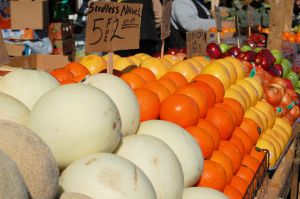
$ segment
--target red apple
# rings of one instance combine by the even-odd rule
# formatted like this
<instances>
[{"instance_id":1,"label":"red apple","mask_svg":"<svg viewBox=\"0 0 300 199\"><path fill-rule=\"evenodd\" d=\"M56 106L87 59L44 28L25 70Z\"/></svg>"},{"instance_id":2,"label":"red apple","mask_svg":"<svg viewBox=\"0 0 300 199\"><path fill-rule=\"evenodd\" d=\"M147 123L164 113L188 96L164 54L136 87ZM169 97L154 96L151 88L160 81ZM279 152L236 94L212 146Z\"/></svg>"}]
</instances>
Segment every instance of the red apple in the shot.
<instances>
[{"instance_id":1,"label":"red apple","mask_svg":"<svg viewBox=\"0 0 300 199\"><path fill-rule=\"evenodd\" d=\"M219 46L215 43L212 43L208 44L206 48L206 52L209 57L214 58L216 59L221 57L222 53L222 52Z\"/></svg>"},{"instance_id":2,"label":"red apple","mask_svg":"<svg viewBox=\"0 0 300 199\"><path fill-rule=\"evenodd\" d=\"M240 48L233 46L235 47L231 47L228 51L231 55L235 57L241 52Z\"/></svg>"}]
</instances>

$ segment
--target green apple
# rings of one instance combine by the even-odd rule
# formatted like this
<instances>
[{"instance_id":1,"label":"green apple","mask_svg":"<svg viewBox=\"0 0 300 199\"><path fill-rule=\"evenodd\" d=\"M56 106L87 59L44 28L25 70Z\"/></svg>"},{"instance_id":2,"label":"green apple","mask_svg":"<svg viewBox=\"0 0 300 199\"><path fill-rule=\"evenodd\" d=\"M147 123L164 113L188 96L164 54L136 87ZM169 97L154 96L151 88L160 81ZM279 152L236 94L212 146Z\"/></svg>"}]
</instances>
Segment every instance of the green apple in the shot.
<instances>
[{"instance_id":1,"label":"green apple","mask_svg":"<svg viewBox=\"0 0 300 199\"><path fill-rule=\"evenodd\" d=\"M281 62L281 63L283 70L283 77L286 77L287 75L291 70L292 66L289 60L288 60L284 58L283 58Z\"/></svg>"},{"instance_id":2,"label":"green apple","mask_svg":"<svg viewBox=\"0 0 300 199\"><path fill-rule=\"evenodd\" d=\"M300 90L300 81L298 81L296 87L297 88L299 88Z\"/></svg>"},{"instance_id":3,"label":"green apple","mask_svg":"<svg viewBox=\"0 0 300 199\"><path fill-rule=\"evenodd\" d=\"M272 54L275 58L276 59L275 64L280 64L283 58L281 51L277 50L272 50L271 52Z\"/></svg>"},{"instance_id":4,"label":"green apple","mask_svg":"<svg viewBox=\"0 0 300 199\"><path fill-rule=\"evenodd\" d=\"M259 47L256 47L254 50L255 53L257 53L263 49Z\"/></svg>"},{"instance_id":5,"label":"green apple","mask_svg":"<svg viewBox=\"0 0 300 199\"><path fill-rule=\"evenodd\" d=\"M298 84L299 78L297 74L293 71L290 71L287 75L287 77L286 78L290 80L291 80L292 83L295 88L296 88L297 84Z\"/></svg>"},{"instance_id":6,"label":"green apple","mask_svg":"<svg viewBox=\"0 0 300 199\"><path fill-rule=\"evenodd\" d=\"M295 92L300 95L300 89L298 87L297 89L296 87Z\"/></svg>"},{"instance_id":7,"label":"green apple","mask_svg":"<svg viewBox=\"0 0 300 199\"><path fill-rule=\"evenodd\" d=\"M229 45L225 43L221 43L220 46L221 52L224 53L228 51L230 47Z\"/></svg>"},{"instance_id":8,"label":"green apple","mask_svg":"<svg viewBox=\"0 0 300 199\"><path fill-rule=\"evenodd\" d=\"M252 48L248 45L244 45L241 47L241 51L244 52L248 51L252 51Z\"/></svg>"}]
</instances>

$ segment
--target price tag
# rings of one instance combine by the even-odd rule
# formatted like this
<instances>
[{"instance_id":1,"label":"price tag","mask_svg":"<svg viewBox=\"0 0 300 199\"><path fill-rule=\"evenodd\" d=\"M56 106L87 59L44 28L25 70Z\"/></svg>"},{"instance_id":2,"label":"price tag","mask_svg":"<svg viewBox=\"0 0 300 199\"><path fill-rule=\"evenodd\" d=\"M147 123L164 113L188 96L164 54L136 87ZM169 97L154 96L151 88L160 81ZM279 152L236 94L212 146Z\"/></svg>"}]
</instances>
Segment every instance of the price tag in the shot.
<instances>
[{"instance_id":1,"label":"price tag","mask_svg":"<svg viewBox=\"0 0 300 199\"><path fill-rule=\"evenodd\" d=\"M189 58L200 55L205 55L206 49L206 32L205 32L202 30L196 30L198 31L187 32L186 35L187 56Z\"/></svg>"},{"instance_id":2,"label":"price tag","mask_svg":"<svg viewBox=\"0 0 300 199\"><path fill-rule=\"evenodd\" d=\"M170 32L171 18L172 4L172 0L163 0L163 5L162 10L163 8L163 13L161 23L161 38L162 40L170 36Z\"/></svg>"},{"instance_id":3,"label":"price tag","mask_svg":"<svg viewBox=\"0 0 300 199\"><path fill-rule=\"evenodd\" d=\"M10 62L10 61L5 45L3 38L1 28L0 31L0 65L2 64L6 64Z\"/></svg>"},{"instance_id":4,"label":"price tag","mask_svg":"<svg viewBox=\"0 0 300 199\"><path fill-rule=\"evenodd\" d=\"M142 4L127 3L107 2L91 2L88 11L87 21L86 36L86 50L88 53L105 51L103 52L110 52L118 50L137 49L139 48L140 35L140 31L142 11Z\"/></svg>"},{"instance_id":5,"label":"price tag","mask_svg":"<svg viewBox=\"0 0 300 199\"><path fill-rule=\"evenodd\" d=\"M216 20L216 24L218 32L222 32L222 23L221 16L220 7L215 6L215 10Z\"/></svg>"},{"instance_id":6,"label":"price tag","mask_svg":"<svg viewBox=\"0 0 300 199\"><path fill-rule=\"evenodd\" d=\"M254 25L254 19L253 21L254 13L254 8L252 6L248 5L247 10L247 18L248 26L253 27Z\"/></svg>"}]
</instances>

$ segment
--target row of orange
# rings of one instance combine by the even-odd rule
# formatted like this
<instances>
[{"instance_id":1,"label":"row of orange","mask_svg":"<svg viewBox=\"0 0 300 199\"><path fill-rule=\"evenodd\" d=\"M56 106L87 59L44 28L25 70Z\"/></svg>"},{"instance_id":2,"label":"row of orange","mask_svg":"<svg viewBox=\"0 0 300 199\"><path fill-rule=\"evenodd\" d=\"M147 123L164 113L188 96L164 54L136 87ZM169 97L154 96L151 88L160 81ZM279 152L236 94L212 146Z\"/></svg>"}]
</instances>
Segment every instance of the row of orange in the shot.
<instances>
[{"instance_id":1,"label":"row of orange","mask_svg":"<svg viewBox=\"0 0 300 199\"><path fill-rule=\"evenodd\" d=\"M198 143L205 159L203 172L197 186L210 187L222 191L231 198L242 198L251 182L264 156L264 152L258 152L254 150L254 145L257 141L259 135L257 130L258 126L254 121L248 118L244 118L244 108L239 102L231 98L223 98L224 94L224 87L221 81L212 75L204 74L199 75L189 84L184 76L176 72L169 72L157 80L154 75L150 70L141 67L133 70L120 77L129 84L137 96L141 112L141 121L149 120L158 118L175 123L185 128L195 139Z\"/></svg>"}]
</instances>

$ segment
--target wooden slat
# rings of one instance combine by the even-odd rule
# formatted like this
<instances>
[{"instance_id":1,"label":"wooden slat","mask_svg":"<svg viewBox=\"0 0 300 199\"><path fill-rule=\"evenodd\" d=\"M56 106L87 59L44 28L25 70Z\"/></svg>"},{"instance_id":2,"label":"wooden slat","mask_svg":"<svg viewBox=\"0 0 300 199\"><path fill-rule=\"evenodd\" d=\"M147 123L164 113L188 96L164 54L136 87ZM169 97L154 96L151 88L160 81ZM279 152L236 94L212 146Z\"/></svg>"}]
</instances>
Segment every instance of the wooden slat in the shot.
<instances>
[{"instance_id":1,"label":"wooden slat","mask_svg":"<svg viewBox=\"0 0 300 199\"><path fill-rule=\"evenodd\" d=\"M298 197L298 177L300 161L300 141L298 136L297 143L297 144L295 156L293 164L292 172L291 189L291 199L297 199Z\"/></svg>"},{"instance_id":2,"label":"wooden slat","mask_svg":"<svg viewBox=\"0 0 300 199\"><path fill-rule=\"evenodd\" d=\"M280 50L282 45L282 35L284 26L285 10L285 1L287 0L272 0L271 3L270 19L269 26L268 45L267 44L268 49L272 50L275 49Z\"/></svg>"},{"instance_id":3,"label":"wooden slat","mask_svg":"<svg viewBox=\"0 0 300 199\"><path fill-rule=\"evenodd\" d=\"M284 0L285 4L286 2L285 9L285 14L284 27L284 31L291 31L292 24L293 12L294 0Z\"/></svg>"}]
</instances>

